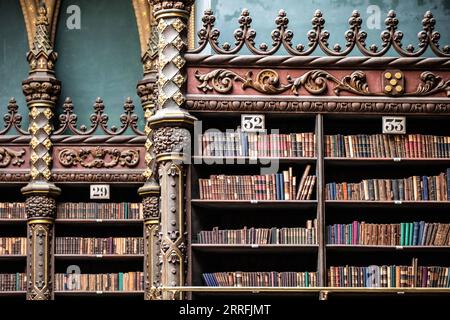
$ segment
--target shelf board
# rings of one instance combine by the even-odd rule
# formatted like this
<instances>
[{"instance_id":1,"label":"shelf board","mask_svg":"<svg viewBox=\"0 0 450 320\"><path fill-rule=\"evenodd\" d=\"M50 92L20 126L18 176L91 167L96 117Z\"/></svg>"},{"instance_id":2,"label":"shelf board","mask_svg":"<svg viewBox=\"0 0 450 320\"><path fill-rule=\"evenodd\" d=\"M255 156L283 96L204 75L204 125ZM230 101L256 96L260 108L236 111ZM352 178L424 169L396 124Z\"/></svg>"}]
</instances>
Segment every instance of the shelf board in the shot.
<instances>
[{"instance_id":1,"label":"shelf board","mask_svg":"<svg viewBox=\"0 0 450 320\"><path fill-rule=\"evenodd\" d=\"M106 296L110 297L121 296L143 296L144 292L145 291L74 291L76 290L72 291L66 290L68 291L55 291L55 295L60 296L90 296L88 297L97 296Z\"/></svg>"},{"instance_id":2,"label":"shelf board","mask_svg":"<svg viewBox=\"0 0 450 320\"><path fill-rule=\"evenodd\" d=\"M343 208L355 207L380 208L389 208L393 207L400 208L413 208L417 207L422 208L450 208L450 201L387 201L377 201L355 200L326 200L325 203L328 207Z\"/></svg>"},{"instance_id":3,"label":"shelf board","mask_svg":"<svg viewBox=\"0 0 450 320\"><path fill-rule=\"evenodd\" d=\"M144 258L144 254L125 254L121 255L117 254L55 254L55 259L60 260L116 260L140 260Z\"/></svg>"},{"instance_id":4,"label":"shelf board","mask_svg":"<svg viewBox=\"0 0 450 320\"><path fill-rule=\"evenodd\" d=\"M13 261L22 260L26 259L26 255L13 254L11 255L0 255L0 260L7 261Z\"/></svg>"},{"instance_id":5,"label":"shelf board","mask_svg":"<svg viewBox=\"0 0 450 320\"><path fill-rule=\"evenodd\" d=\"M379 245L352 245L330 244L326 245L327 250L346 251L358 251L362 252L369 251L432 251L437 251L450 252L450 246L401 246Z\"/></svg>"},{"instance_id":6,"label":"shelf board","mask_svg":"<svg viewBox=\"0 0 450 320\"><path fill-rule=\"evenodd\" d=\"M135 219L57 219L56 218L55 223L59 224L76 225L115 225L119 224L128 225L141 225L143 224L143 220Z\"/></svg>"},{"instance_id":7,"label":"shelf board","mask_svg":"<svg viewBox=\"0 0 450 320\"><path fill-rule=\"evenodd\" d=\"M26 295L26 291L0 291L0 297L5 297L20 296L24 296Z\"/></svg>"},{"instance_id":8,"label":"shelf board","mask_svg":"<svg viewBox=\"0 0 450 320\"><path fill-rule=\"evenodd\" d=\"M258 208L262 207L274 209L283 208L312 208L316 206L318 200L210 200L192 199L191 204L198 207L209 208L236 208L241 209L254 208Z\"/></svg>"},{"instance_id":9,"label":"shelf board","mask_svg":"<svg viewBox=\"0 0 450 320\"><path fill-rule=\"evenodd\" d=\"M367 165L394 165L399 166L403 164L416 165L429 165L450 164L450 158L399 158L401 157L393 158L355 158L333 157L325 157L324 160L326 164L341 166Z\"/></svg>"},{"instance_id":10,"label":"shelf board","mask_svg":"<svg viewBox=\"0 0 450 320\"><path fill-rule=\"evenodd\" d=\"M225 156L227 157L217 156L193 156L194 165L199 164L212 164L210 163L218 164L235 165L262 164L269 163L274 161L278 161L280 163L295 163L302 164L315 163L317 159L316 157L260 157L254 158L238 156L234 157ZM215 162L222 160L221 164Z\"/></svg>"},{"instance_id":11,"label":"shelf board","mask_svg":"<svg viewBox=\"0 0 450 320\"><path fill-rule=\"evenodd\" d=\"M349 293L372 294L401 294L405 293L418 294L435 294L437 293L450 294L450 288L413 288L409 287L401 288L382 288L346 287L219 287L197 286L188 286L184 287L164 287L163 290L170 291L176 290L180 291L198 293L246 293L271 293L275 294L284 293L318 293L322 292L335 293Z\"/></svg>"},{"instance_id":12,"label":"shelf board","mask_svg":"<svg viewBox=\"0 0 450 320\"><path fill-rule=\"evenodd\" d=\"M9 219L4 218L0 219L0 225L21 224L25 224L27 220L25 219Z\"/></svg>"},{"instance_id":13,"label":"shelf board","mask_svg":"<svg viewBox=\"0 0 450 320\"><path fill-rule=\"evenodd\" d=\"M191 246L193 250L212 253L276 253L280 252L284 253L289 252L314 252L318 250L318 245L306 245L284 244L261 244L257 245L245 244L192 244Z\"/></svg>"}]
</instances>

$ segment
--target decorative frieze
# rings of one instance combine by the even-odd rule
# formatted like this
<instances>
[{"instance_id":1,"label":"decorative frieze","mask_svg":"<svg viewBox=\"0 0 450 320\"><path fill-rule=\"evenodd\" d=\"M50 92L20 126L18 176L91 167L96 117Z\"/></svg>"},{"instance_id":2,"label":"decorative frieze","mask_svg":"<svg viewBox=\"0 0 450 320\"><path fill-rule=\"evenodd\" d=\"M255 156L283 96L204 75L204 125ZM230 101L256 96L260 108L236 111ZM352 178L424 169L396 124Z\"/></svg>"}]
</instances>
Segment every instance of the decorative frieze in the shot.
<instances>
[{"instance_id":1,"label":"decorative frieze","mask_svg":"<svg viewBox=\"0 0 450 320\"><path fill-rule=\"evenodd\" d=\"M223 94L231 93L237 83L241 83L240 88L243 91L250 88L262 94L276 95L289 91L293 95L300 95L299 91L303 88L308 94L315 95L328 94L332 92L336 95L340 95L341 92L346 92L360 96L382 96L395 94L395 96L413 96L418 97L427 96L443 92L450 97L450 79L444 79L440 76L430 71L425 71L420 74L420 81L415 90L409 92L405 92L405 77L403 73L398 70L394 73L388 72L383 73L384 82L383 87L375 91L369 88L366 72L360 71L355 71L339 78L328 71L320 70L311 70L304 73L297 77L293 77L288 74L283 81L281 80L278 72L270 69L263 69L253 76L253 71L249 71L243 76L232 70L226 69L216 69L206 73L195 72L195 77L198 83L197 88L205 93L212 92ZM335 83L331 91L328 87L328 83ZM396 75L399 79L393 79ZM385 76L390 76L389 80Z\"/></svg>"},{"instance_id":2,"label":"decorative frieze","mask_svg":"<svg viewBox=\"0 0 450 320\"><path fill-rule=\"evenodd\" d=\"M221 32L215 26L216 19L211 10L206 10L202 18L203 26L198 33L198 47L190 53L201 53L209 45L216 54L232 55L239 53L244 46L253 54L266 56L275 54L283 48L289 55L298 56L307 56L314 55L316 51L320 50L327 56L346 56L357 50L364 56L379 57L387 55L391 48L401 56L408 57L420 57L429 49L438 57L450 57L450 47L439 43L440 33L435 30L436 19L430 11L426 12L422 20L422 29L418 34L418 43L416 47L410 44L405 46L402 42L404 35L398 28L399 23L395 11L390 10L385 20L385 28L380 35L382 41L381 46L366 43L367 33L362 29L363 21L359 12L355 10L348 20L349 27L344 35L346 43L342 45L336 43L331 49L329 43L330 34L325 28L325 18L320 10L316 10L311 21L312 27L307 33L307 44L293 44L294 32L288 28L289 20L285 11L280 10L275 20L276 27L271 34L271 46L265 43L256 44L257 31L251 28L252 18L248 10L244 8L238 20L238 27L234 33L234 46L226 42L220 45L219 40Z\"/></svg>"},{"instance_id":3,"label":"decorative frieze","mask_svg":"<svg viewBox=\"0 0 450 320\"><path fill-rule=\"evenodd\" d=\"M58 152L58 162L64 167L75 167L80 166L89 169L93 168L97 169L106 168L124 167L133 168L139 164L140 156L140 149L103 148L98 146L94 148L64 148Z\"/></svg>"}]
</instances>

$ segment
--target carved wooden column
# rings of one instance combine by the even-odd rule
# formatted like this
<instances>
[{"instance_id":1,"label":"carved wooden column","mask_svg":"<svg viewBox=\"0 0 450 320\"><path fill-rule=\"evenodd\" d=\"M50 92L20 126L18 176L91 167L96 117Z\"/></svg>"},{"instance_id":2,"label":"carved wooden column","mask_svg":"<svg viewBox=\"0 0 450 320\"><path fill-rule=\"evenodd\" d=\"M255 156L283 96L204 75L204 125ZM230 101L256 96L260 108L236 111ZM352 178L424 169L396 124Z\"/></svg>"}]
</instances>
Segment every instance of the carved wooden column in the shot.
<instances>
[{"instance_id":1,"label":"carved wooden column","mask_svg":"<svg viewBox=\"0 0 450 320\"><path fill-rule=\"evenodd\" d=\"M158 37L158 97L157 102L158 110L150 119L150 125L153 131L153 146L157 164L159 183L161 188L160 207L160 235L161 283L163 287L181 286L185 285L186 256L185 217L185 208L184 189L186 160L190 158L190 147L191 141L190 134L195 118L184 109L186 75L184 54L187 48L187 23L191 6L195 0L174 1L160 0L150 0L157 23ZM170 292L162 290L162 299L182 299L184 295L180 291Z\"/></svg>"},{"instance_id":2,"label":"carved wooden column","mask_svg":"<svg viewBox=\"0 0 450 320\"><path fill-rule=\"evenodd\" d=\"M49 36L47 13L44 3L39 8L36 23L33 45L27 56L30 68L29 76L22 84L23 90L29 109L30 124L29 129L31 137L30 143L31 157L31 181L21 191L26 196L27 228L28 249L27 254L27 300L44 300L53 299L53 242L54 218L56 211L56 204L55 197L60 193L60 189L50 182L52 155L51 157L52 145L50 138L53 129L51 123L54 107L60 92L60 82L54 77L54 65L57 58Z\"/></svg>"},{"instance_id":3,"label":"carved wooden column","mask_svg":"<svg viewBox=\"0 0 450 320\"><path fill-rule=\"evenodd\" d=\"M158 34L155 26L153 26L148 43L148 47L142 58L144 69L144 78L138 82L137 89L137 94L139 95L146 120L145 133L147 137L145 145L146 149L145 161L147 168L144 174L146 181L144 185L137 191L143 198L142 202L144 215L144 287L146 300L154 300L161 299L161 293L158 288L161 286L160 277L160 263L159 259L160 249L159 231L160 217L159 207L160 187L156 179L155 164L155 157L153 147L153 132L149 124L150 119L156 110L157 86L157 70L156 65L158 54Z\"/></svg>"}]
</instances>

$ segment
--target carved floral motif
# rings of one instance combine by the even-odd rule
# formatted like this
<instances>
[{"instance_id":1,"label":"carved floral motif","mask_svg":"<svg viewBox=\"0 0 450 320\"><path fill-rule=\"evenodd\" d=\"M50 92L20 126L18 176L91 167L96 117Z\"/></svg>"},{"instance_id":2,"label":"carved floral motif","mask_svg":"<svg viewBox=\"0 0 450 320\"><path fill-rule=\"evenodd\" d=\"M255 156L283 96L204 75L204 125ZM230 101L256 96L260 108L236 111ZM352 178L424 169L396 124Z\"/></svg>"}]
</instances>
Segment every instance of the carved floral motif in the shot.
<instances>
[{"instance_id":1,"label":"carved floral motif","mask_svg":"<svg viewBox=\"0 0 450 320\"><path fill-rule=\"evenodd\" d=\"M189 131L187 129L176 127L162 127L155 130L153 134L154 144L154 151L156 155L163 153L179 152L186 151L187 148L190 147L190 142L191 140Z\"/></svg>"},{"instance_id":2,"label":"carved floral motif","mask_svg":"<svg viewBox=\"0 0 450 320\"><path fill-rule=\"evenodd\" d=\"M60 151L58 155L58 159L61 164L66 167L70 167L78 165L78 164L85 168L112 168L118 166L127 167L131 168L136 167L139 162L139 150L132 149L122 150L115 148L108 148L96 147L95 149L89 148L84 148L77 150L70 148L66 148Z\"/></svg>"},{"instance_id":3,"label":"carved floral motif","mask_svg":"<svg viewBox=\"0 0 450 320\"><path fill-rule=\"evenodd\" d=\"M277 72L273 70L267 69L261 70L253 79L253 72L249 71L245 76L241 76L233 71L225 69L217 69L201 75L198 69L195 73L195 77L200 84L196 87L206 93L212 91L222 94L230 93L236 82L242 82L241 88L244 90L251 88L263 94L279 94L289 90L295 95L299 95L299 91L302 87L309 93L313 95L319 95L327 92L329 82L334 83L333 91L337 96L343 91L352 93L356 95L369 96L381 96L386 94L382 92L370 92L366 75L363 71L355 71L341 79L337 78L328 72L323 70L311 70L296 78L289 76L286 77L286 83L282 83ZM442 92L446 92L447 96L450 96L450 80L445 81L439 76L431 72L427 71L421 74L420 78L421 82L415 91L402 94L402 96L426 96Z\"/></svg>"},{"instance_id":4,"label":"carved floral motif","mask_svg":"<svg viewBox=\"0 0 450 320\"><path fill-rule=\"evenodd\" d=\"M159 197L155 196L148 196L144 197L142 202L143 208L144 219L159 218Z\"/></svg>"},{"instance_id":5,"label":"carved floral motif","mask_svg":"<svg viewBox=\"0 0 450 320\"><path fill-rule=\"evenodd\" d=\"M20 167L25 161L23 158L26 152L24 148L22 148L19 150L15 150L8 148L4 147L0 147L0 168L4 168L9 166L10 165Z\"/></svg>"},{"instance_id":6,"label":"carved floral motif","mask_svg":"<svg viewBox=\"0 0 450 320\"><path fill-rule=\"evenodd\" d=\"M53 218L56 212L56 202L54 198L48 196L42 195L34 195L26 197L26 210L28 218Z\"/></svg>"}]
</instances>

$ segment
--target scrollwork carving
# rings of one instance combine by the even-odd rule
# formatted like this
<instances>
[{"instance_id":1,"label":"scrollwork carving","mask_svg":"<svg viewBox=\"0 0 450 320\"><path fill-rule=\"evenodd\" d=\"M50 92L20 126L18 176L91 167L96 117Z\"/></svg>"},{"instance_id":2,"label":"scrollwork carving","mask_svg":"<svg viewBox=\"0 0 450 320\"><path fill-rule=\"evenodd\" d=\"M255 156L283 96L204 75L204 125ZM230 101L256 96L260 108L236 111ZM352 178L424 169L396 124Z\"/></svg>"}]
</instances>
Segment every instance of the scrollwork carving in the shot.
<instances>
[{"instance_id":1,"label":"scrollwork carving","mask_svg":"<svg viewBox=\"0 0 450 320\"><path fill-rule=\"evenodd\" d=\"M99 128L105 135L116 136L123 135L129 127L136 135L145 135L138 127L138 117L134 112L135 107L132 102L131 98L127 98L123 106L125 112L119 116L121 125L119 129L115 126L108 127L109 116L104 112L105 106L101 98L97 98L93 106L94 112L90 116L90 120L91 124L89 130L84 124L77 128L77 116L74 112L74 107L71 98L67 97L63 106L64 113L59 116L59 120L60 122L59 127L53 134L58 135L63 134L67 132L76 135L81 135L85 136L94 134Z\"/></svg>"},{"instance_id":2,"label":"scrollwork carving","mask_svg":"<svg viewBox=\"0 0 450 320\"><path fill-rule=\"evenodd\" d=\"M424 96L433 94L441 92L445 92L448 98L450 95L450 79L446 81L439 76L431 72L426 71L422 73L420 77L421 81L416 90L416 91L405 95L411 95Z\"/></svg>"},{"instance_id":3,"label":"scrollwork carving","mask_svg":"<svg viewBox=\"0 0 450 320\"><path fill-rule=\"evenodd\" d=\"M17 151L9 148L4 147L0 147L0 168L4 168L9 166L10 165L19 167L26 161L22 158L24 157L26 151L23 148Z\"/></svg>"},{"instance_id":4,"label":"scrollwork carving","mask_svg":"<svg viewBox=\"0 0 450 320\"><path fill-rule=\"evenodd\" d=\"M362 96L384 96L385 92L373 92L369 90L366 74L362 71L356 71L339 79L327 71L321 70L311 70L296 78L292 78L289 74L286 78L287 83L282 83L277 72L273 70L267 69L261 70L253 80L253 73L249 72L243 77L233 71L225 69L217 69L201 75L198 69L195 73L195 77L200 84L196 87L206 93L210 91L215 91L222 94L230 93L233 90L234 82L242 82L241 89L251 88L262 94L280 94L290 89L294 95L299 95L299 89L303 88L309 93L313 95L318 95L326 93L328 89L328 82L334 83L333 91L335 95L339 95L343 91ZM439 76L431 72L427 71L421 74L420 78L421 82L415 91L399 94L399 96L426 96L443 92L450 97L450 80L444 80Z\"/></svg>"},{"instance_id":5,"label":"scrollwork carving","mask_svg":"<svg viewBox=\"0 0 450 320\"><path fill-rule=\"evenodd\" d=\"M211 10L206 10L202 18L203 27L198 33L198 47L190 53L201 53L209 44L216 54L237 54L244 46L255 55L273 55L283 48L291 55L298 56L309 56L318 48L328 56L348 56L356 47L364 56L378 57L386 55L392 47L400 56L409 57L418 57L424 54L429 47L437 57L450 57L450 49L448 45L443 46L439 45L440 35L435 29L436 20L430 11L425 12L422 22L422 29L418 34L418 42L417 49L411 44L404 46L402 42L404 34L397 27L399 23L394 10L389 11L385 22L386 28L381 33L381 48L374 44L366 45L367 33L362 28L363 21L358 11L354 10L348 21L349 29L344 33L345 41L344 49L340 44L335 44L331 49L328 42L331 34L325 28L325 20L321 11L316 10L311 21L312 28L307 33L307 45L301 44L293 45L294 32L288 28L289 20L285 11L281 10L275 20L276 27L271 34L272 46L262 42L258 47L255 43L257 32L251 28L252 19L247 9L244 9L238 19L239 26L234 33L235 43L234 47L227 43L219 44L220 31L214 26L216 18Z\"/></svg>"},{"instance_id":6,"label":"scrollwork carving","mask_svg":"<svg viewBox=\"0 0 450 320\"><path fill-rule=\"evenodd\" d=\"M215 91L223 94L228 93L233 89L233 85L235 81L243 82L241 86L243 90L250 88L264 94L280 94L290 89L294 95L299 95L299 90L302 86L309 94L318 95L325 93L327 90L327 81L335 82L336 86L332 89L337 96L341 91L345 91L360 95L378 95L369 91L365 73L361 71L356 71L340 80L328 72L323 70L312 70L307 72L298 78L293 78L287 75L287 83L281 83L277 72L273 70L267 69L260 71L254 79L252 78L253 72L248 72L244 78L233 71L224 69L217 69L205 74L200 74L197 69L195 76L200 83L197 87L205 92L211 91Z\"/></svg>"},{"instance_id":7,"label":"scrollwork carving","mask_svg":"<svg viewBox=\"0 0 450 320\"><path fill-rule=\"evenodd\" d=\"M21 126L22 118L22 114L21 116L18 112L18 106L15 99L11 98L8 103L7 107L8 113L4 114L3 118L4 122L4 129L0 130L0 135L3 135L7 133L13 128L20 134L23 135L27 135L29 134L28 130L23 130Z\"/></svg>"},{"instance_id":8,"label":"scrollwork carving","mask_svg":"<svg viewBox=\"0 0 450 320\"><path fill-rule=\"evenodd\" d=\"M94 148L96 149L85 148L77 150L70 148L66 148L60 151L58 155L58 160L63 166L68 167L79 165L85 168L112 168L118 166L133 168L137 166L139 162L139 150L132 149L122 150L115 148L110 148L110 149L99 147Z\"/></svg>"}]
</instances>

